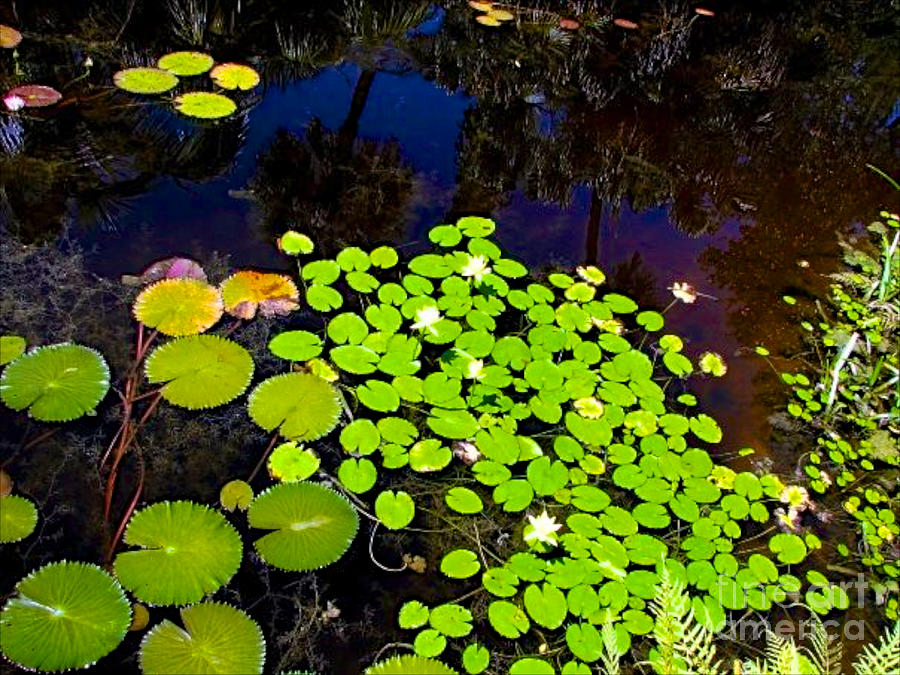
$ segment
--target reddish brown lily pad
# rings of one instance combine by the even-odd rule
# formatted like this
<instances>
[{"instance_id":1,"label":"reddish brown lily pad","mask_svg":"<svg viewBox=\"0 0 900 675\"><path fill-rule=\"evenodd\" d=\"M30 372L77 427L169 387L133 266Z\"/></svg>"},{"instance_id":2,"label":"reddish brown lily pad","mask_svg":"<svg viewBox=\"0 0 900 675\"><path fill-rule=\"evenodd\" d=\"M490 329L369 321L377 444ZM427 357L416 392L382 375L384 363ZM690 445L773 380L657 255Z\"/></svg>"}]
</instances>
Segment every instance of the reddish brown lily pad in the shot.
<instances>
[{"instance_id":1,"label":"reddish brown lily pad","mask_svg":"<svg viewBox=\"0 0 900 675\"><path fill-rule=\"evenodd\" d=\"M638 24L633 21L627 19L621 18L617 18L612 22L618 27L629 30L634 30L639 28Z\"/></svg>"},{"instance_id":2,"label":"reddish brown lily pad","mask_svg":"<svg viewBox=\"0 0 900 675\"><path fill-rule=\"evenodd\" d=\"M696 7L694 10L696 14L703 16L710 17L715 17L715 11L702 7Z\"/></svg>"},{"instance_id":3,"label":"reddish brown lily pad","mask_svg":"<svg viewBox=\"0 0 900 675\"><path fill-rule=\"evenodd\" d=\"M559 27L564 30L579 30L580 26L579 22L573 19L567 18L562 18L559 22Z\"/></svg>"},{"instance_id":4,"label":"reddish brown lily pad","mask_svg":"<svg viewBox=\"0 0 900 675\"><path fill-rule=\"evenodd\" d=\"M0 24L0 48L14 48L20 44L22 40L22 34L16 29L6 25Z\"/></svg>"},{"instance_id":5,"label":"reddish brown lily pad","mask_svg":"<svg viewBox=\"0 0 900 675\"><path fill-rule=\"evenodd\" d=\"M13 88L8 91L6 96L14 96L23 100L26 107L45 107L53 105L61 100L63 94L51 87L42 85L22 85Z\"/></svg>"}]
</instances>

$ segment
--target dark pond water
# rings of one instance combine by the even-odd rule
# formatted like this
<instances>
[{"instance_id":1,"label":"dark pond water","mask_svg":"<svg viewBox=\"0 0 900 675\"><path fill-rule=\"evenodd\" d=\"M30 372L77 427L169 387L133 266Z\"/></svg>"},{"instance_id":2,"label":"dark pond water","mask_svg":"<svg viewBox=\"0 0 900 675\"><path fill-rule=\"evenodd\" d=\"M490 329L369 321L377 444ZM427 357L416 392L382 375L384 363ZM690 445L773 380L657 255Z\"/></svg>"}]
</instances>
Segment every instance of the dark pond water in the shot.
<instances>
[{"instance_id":1,"label":"dark pond water","mask_svg":"<svg viewBox=\"0 0 900 675\"><path fill-rule=\"evenodd\" d=\"M157 99L140 102L111 88L111 73L186 46L186 26L172 21L167 7L192 3L6 1L0 8L0 22L21 27L26 37L16 56L0 53L0 90L22 78L57 87L65 96L62 105L29 116L0 114L0 213L5 236L54 247L81 246L87 271L112 280L138 272L155 259L181 253L207 262L214 253L227 255L231 266L288 269L272 242L288 225L311 233L328 253L348 244L387 242L415 248L431 225L465 214L489 215L498 222L497 238L512 254L535 268L595 262L644 307L666 308L672 283L686 280L704 294L694 305L674 304L666 314L670 329L686 338L689 353L716 350L729 362L728 376L699 384L700 399L725 429L724 453L748 446L779 463L770 417L784 397L767 363L751 352L760 343L776 354L793 354L801 347L795 315L780 297L820 294L839 259L838 233L848 234L896 197L865 163L896 173L900 157L900 20L892 2L713 2L714 18L699 16L690 3L538 3L520 27L480 27L466 3L360 2L297 3L209 0L199 43L218 59L251 62L263 75L261 87L241 97L239 115L221 124L200 124L179 117ZM408 590L409 579L376 574L337 591L344 603ZM392 635L375 629L335 651L332 667L343 673ZM368 569L364 551L331 579ZM574 32L553 27L560 17L581 17L584 25ZM635 20L639 27L630 31L608 23L613 16ZM185 496L199 495L182 483Z\"/></svg>"}]
</instances>

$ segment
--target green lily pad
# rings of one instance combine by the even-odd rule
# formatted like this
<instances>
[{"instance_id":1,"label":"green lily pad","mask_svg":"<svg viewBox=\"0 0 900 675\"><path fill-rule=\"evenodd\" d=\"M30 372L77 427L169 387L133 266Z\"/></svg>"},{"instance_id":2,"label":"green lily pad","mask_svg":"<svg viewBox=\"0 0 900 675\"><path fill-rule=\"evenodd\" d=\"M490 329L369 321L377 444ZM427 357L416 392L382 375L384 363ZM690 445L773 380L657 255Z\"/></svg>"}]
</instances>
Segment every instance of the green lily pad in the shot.
<instances>
[{"instance_id":1,"label":"green lily pad","mask_svg":"<svg viewBox=\"0 0 900 675\"><path fill-rule=\"evenodd\" d=\"M90 666L116 648L124 637L131 622L130 604L118 582L97 566L73 562L55 562L44 566L21 580L0 613L0 650L7 659L24 669L51 672Z\"/></svg>"},{"instance_id":2,"label":"green lily pad","mask_svg":"<svg viewBox=\"0 0 900 675\"><path fill-rule=\"evenodd\" d=\"M62 422L74 420L86 414L91 414L109 389L109 369L104 359L98 352L85 346L63 343L33 349L7 365L0 376L0 400L9 407L18 411L27 409L30 416L38 421L53 422Z\"/></svg>"},{"instance_id":3,"label":"green lily pad","mask_svg":"<svg viewBox=\"0 0 900 675\"><path fill-rule=\"evenodd\" d=\"M303 330L282 332L270 341L268 347L271 352L281 358L292 361L306 361L322 354L323 344L321 338L313 333Z\"/></svg>"},{"instance_id":4,"label":"green lily pad","mask_svg":"<svg viewBox=\"0 0 900 675\"><path fill-rule=\"evenodd\" d=\"M236 103L225 95L209 92L199 91L185 93L176 97L173 103L176 110L185 116L202 119L219 119L227 117L235 113L237 109Z\"/></svg>"},{"instance_id":5,"label":"green lily pad","mask_svg":"<svg viewBox=\"0 0 900 675\"><path fill-rule=\"evenodd\" d=\"M366 675L457 675L455 671L436 659L426 657L418 655L411 655L396 656L379 662L363 671Z\"/></svg>"},{"instance_id":6,"label":"green lily pad","mask_svg":"<svg viewBox=\"0 0 900 675\"><path fill-rule=\"evenodd\" d=\"M289 373L275 376L260 383L251 393L248 400L248 411L254 422L267 431L278 429L283 436L290 439L315 440L327 434L336 426L341 409L335 388L323 379L307 373Z\"/></svg>"},{"instance_id":7,"label":"green lily pad","mask_svg":"<svg viewBox=\"0 0 900 675\"><path fill-rule=\"evenodd\" d=\"M267 461L267 466L269 473L273 478L285 482L292 482L305 480L313 475L319 468L321 462L319 458L312 450L304 448L292 441L281 444L274 449Z\"/></svg>"},{"instance_id":8,"label":"green lily pad","mask_svg":"<svg viewBox=\"0 0 900 675\"><path fill-rule=\"evenodd\" d=\"M434 657L440 655L445 649L447 645L447 638L435 629L430 628L420 631L414 640L413 644L416 654L423 657Z\"/></svg>"},{"instance_id":9,"label":"green lily pad","mask_svg":"<svg viewBox=\"0 0 900 675\"><path fill-rule=\"evenodd\" d=\"M449 490L445 496L447 506L458 513L471 514L479 513L483 510L484 506L483 502L476 492L464 487L454 487Z\"/></svg>"},{"instance_id":10,"label":"green lily pad","mask_svg":"<svg viewBox=\"0 0 900 675\"><path fill-rule=\"evenodd\" d=\"M523 597L525 608L533 621L546 628L553 630L562 625L568 613L568 607L565 595L556 587L548 583L530 584L526 587Z\"/></svg>"},{"instance_id":11,"label":"green lily pad","mask_svg":"<svg viewBox=\"0 0 900 675\"><path fill-rule=\"evenodd\" d=\"M174 88L178 83L178 77L169 71L158 68L141 67L120 70L114 74L113 79L115 86L131 93L150 95L164 93Z\"/></svg>"},{"instance_id":12,"label":"green lily pad","mask_svg":"<svg viewBox=\"0 0 900 675\"><path fill-rule=\"evenodd\" d=\"M374 486L377 479L377 470L374 464L369 460L365 458L355 459L344 459L340 465L338 471L338 477L342 485L348 490L355 493L363 493L369 490Z\"/></svg>"},{"instance_id":13,"label":"green lily pad","mask_svg":"<svg viewBox=\"0 0 900 675\"><path fill-rule=\"evenodd\" d=\"M488 606L488 618L491 625L500 635L515 640L529 630L530 624L528 617L522 609L513 603L503 600L495 600Z\"/></svg>"},{"instance_id":14,"label":"green lily pad","mask_svg":"<svg viewBox=\"0 0 900 675\"><path fill-rule=\"evenodd\" d=\"M184 629L167 619L152 628L141 643L140 659L141 671L147 675L173 673L191 673L230 674L235 673L262 674L265 658L265 643L261 629L245 612L223 603L206 602L181 609L180 614Z\"/></svg>"},{"instance_id":15,"label":"green lily pad","mask_svg":"<svg viewBox=\"0 0 900 675\"><path fill-rule=\"evenodd\" d=\"M0 496L0 543L11 543L19 541L30 535L34 530L38 520L38 514L34 504L26 498L16 495Z\"/></svg>"},{"instance_id":16,"label":"green lily pad","mask_svg":"<svg viewBox=\"0 0 900 675\"><path fill-rule=\"evenodd\" d=\"M157 63L158 68L169 72L177 76L186 77L202 74L210 70L215 62L211 55L194 51L180 51L167 54L160 58Z\"/></svg>"},{"instance_id":17,"label":"green lily pad","mask_svg":"<svg viewBox=\"0 0 900 675\"><path fill-rule=\"evenodd\" d=\"M0 338L0 365L5 365L16 359L24 353L26 348L26 342L24 338L20 336L10 335L2 335Z\"/></svg>"},{"instance_id":18,"label":"green lily pad","mask_svg":"<svg viewBox=\"0 0 900 675\"><path fill-rule=\"evenodd\" d=\"M415 513L415 504L411 496L406 491L398 491L386 490L379 494L375 502L375 514L388 529L397 530L405 528L413 520Z\"/></svg>"},{"instance_id":19,"label":"green lily pad","mask_svg":"<svg viewBox=\"0 0 900 675\"><path fill-rule=\"evenodd\" d=\"M400 404L400 397L396 390L389 384L379 380L370 379L357 387L356 393L360 403L373 410L381 412L389 412L397 410Z\"/></svg>"},{"instance_id":20,"label":"green lily pad","mask_svg":"<svg viewBox=\"0 0 900 675\"><path fill-rule=\"evenodd\" d=\"M473 616L469 610L459 604L448 603L434 607L431 611L429 621L430 626L445 636L453 638L463 637L471 633Z\"/></svg>"},{"instance_id":21,"label":"green lily pad","mask_svg":"<svg viewBox=\"0 0 900 675\"><path fill-rule=\"evenodd\" d=\"M442 573L451 578L458 579L464 579L476 575L481 568L477 555L473 551L466 549L456 549L443 556L440 565L440 569Z\"/></svg>"},{"instance_id":22,"label":"green lily pad","mask_svg":"<svg viewBox=\"0 0 900 675\"><path fill-rule=\"evenodd\" d=\"M469 675L478 675L486 670L490 662L490 653L488 649L478 643L471 643L463 650L462 657L463 667Z\"/></svg>"},{"instance_id":23,"label":"green lily pad","mask_svg":"<svg viewBox=\"0 0 900 675\"><path fill-rule=\"evenodd\" d=\"M119 582L142 602L158 605L182 605L198 601L227 583L240 566L243 548L240 536L221 514L202 505L187 501L156 503L139 511L132 516L124 535L124 543L138 549L121 552L114 560L114 569Z\"/></svg>"},{"instance_id":24,"label":"green lily pad","mask_svg":"<svg viewBox=\"0 0 900 675\"><path fill-rule=\"evenodd\" d=\"M400 610L398 617L398 621L401 628L406 629L415 629L423 626L428 622L430 614L428 607L416 600L412 600L404 603Z\"/></svg>"},{"instance_id":25,"label":"green lily pad","mask_svg":"<svg viewBox=\"0 0 900 675\"><path fill-rule=\"evenodd\" d=\"M269 564L288 571L304 571L313 570L335 562L344 554L355 536L358 528L358 516L352 506L342 497L328 488L309 482L280 483L266 490L254 499L248 511L248 520L251 527L272 531L255 541L254 546L262 558Z\"/></svg>"}]
</instances>

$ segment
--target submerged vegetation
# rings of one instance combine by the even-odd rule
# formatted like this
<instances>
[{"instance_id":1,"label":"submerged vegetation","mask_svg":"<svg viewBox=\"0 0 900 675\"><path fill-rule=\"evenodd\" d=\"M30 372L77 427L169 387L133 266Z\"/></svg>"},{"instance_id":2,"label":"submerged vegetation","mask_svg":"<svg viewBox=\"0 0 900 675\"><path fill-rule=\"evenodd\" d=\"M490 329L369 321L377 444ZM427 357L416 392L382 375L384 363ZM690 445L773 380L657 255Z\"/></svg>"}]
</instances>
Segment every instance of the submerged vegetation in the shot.
<instances>
[{"instance_id":1,"label":"submerged vegetation","mask_svg":"<svg viewBox=\"0 0 900 675\"><path fill-rule=\"evenodd\" d=\"M802 600L814 617L850 607L847 592L806 559L824 544L811 527L778 531L780 504L800 509L806 491L774 475L734 470L716 462L707 450L721 441L722 431L687 388L698 360L708 377L726 372L721 356L688 354L680 337L665 332L665 313L642 309L628 297L605 288L605 274L593 265L536 278L491 239L495 223L483 217L466 217L428 232L433 249L403 262L393 247L345 248L333 259L308 260L314 244L292 231L279 248L295 252L304 299L290 277L240 270L215 287L195 263L165 261L139 277L147 283L133 302L138 326L135 359L125 380L121 424L106 456L106 520L113 526L111 500L128 462L139 468L135 491L105 547L119 588L148 605L192 605L181 614L188 632L247 631L247 648L226 649L229 661L210 663L198 643L183 653L164 646L172 629L164 622L151 628L140 649L143 672L171 672L172 663L224 673L262 662L256 624L241 611L203 600L220 595L242 564L243 537L250 535L262 562L285 571L306 571L336 562L356 537L360 514L372 521L368 554L373 557L377 523L394 532L436 532L442 539L439 572L467 593L434 606L410 599L399 609L399 627L416 632L409 645L421 661L404 657L374 665L370 672L412 672L436 658L460 661L466 672L579 673L598 661L615 670L643 660L659 673L718 670L714 634L724 629L733 611L763 611ZM162 400L194 411L223 405L241 396L251 382L256 357L238 343L243 323L261 314L284 316L289 329L270 338L269 349L283 359L282 373L263 378L246 398L249 418L273 436L247 481L233 480L222 488L223 515L192 501L158 502L137 511L145 473L139 437ZM9 360L2 377L4 401L20 410L46 398L62 413L40 419L65 420L94 409L107 388L59 387L57 371L95 381L97 355L83 348L92 361L39 369L40 377L18 375L51 347L39 347ZM4 654L23 666L50 669L81 666L113 649L115 640L84 623L84 645L98 644L96 652L57 650L52 657L17 633L16 598L43 591L46 566L3 608ZM747 672L789 672L783 664L810 661L782 639L765 665L739 652ZM236 318L222 335L207 334L227 311ZM259 492L258 470L265 464L276 484ZM897 293L889 274L883 292L871 288L870 295L889 300ZM681 283L673 292L683 303L699 299ZM882 649L866 663L892 658L889 634ZM491 629L468 641L479 624ZM495 526L507 534L491 540ZM172 339L150 350L166 334Z\"/></svg>"}]
</instances>

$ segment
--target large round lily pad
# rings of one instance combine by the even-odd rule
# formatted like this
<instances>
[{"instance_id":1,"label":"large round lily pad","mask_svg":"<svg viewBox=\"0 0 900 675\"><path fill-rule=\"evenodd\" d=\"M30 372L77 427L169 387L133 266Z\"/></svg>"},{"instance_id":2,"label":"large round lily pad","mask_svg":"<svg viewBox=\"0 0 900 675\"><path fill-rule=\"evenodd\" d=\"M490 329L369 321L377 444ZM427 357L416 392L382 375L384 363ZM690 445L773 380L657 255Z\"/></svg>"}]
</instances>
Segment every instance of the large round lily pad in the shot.
<instances>
[{"instance_id":1,"label":"large round lily pad","mask_svg":"<svg viewBox=\"0 0 900 675\"><path fill-rule=\"evenodd\" d=\"M236 111L237 107L234 101L223 95L210 92L189 92L176 97L174 105L179 112L187 116L202 119L218 119L230 116Z\"/></svg>"},{"instance_id":2,"label":"large round lily pad","mask_svg":"<svg viewBox=\"0 0 900 675\"><path fill-rule=\"evenodd\" d=\"M225 89L232 90L248 90L257 86L261 80L258 72L249 66L235 63L224 63L217 66L210 71L210 76L217 85Z\"/></svg>"},{"instance_id":3,"label":"large round lily pad","mask_svg":"<svg viewBox=\"0 0 900 675\"><path fill-rule=\"evenodd\" d=\"M142 641L140 655L141 669L145 675L194 673L217 674L247 674L262 673L265 659L265 642L258 624L242 611L223 603L208 602L184 608L180 613L184 629L167 619L153 627Z\"/></svg>"},{"instance_id":4,"label":"large round lily pad","mask_svg":"<svg viewBox=\"0 0 900 675\"><path fill-rule=\"evenodd\" d=\"M28 84L15 87L9 90L5 96L14 96L23 100L25 107L45 107L53 105L61 100L62 94L54 88L43 85Z\"/></svg>"},{"instance_id":5,"label":"large round lily pad","mask_svg":"<svg viewBox=\"0 0 900 675\"><path fill-rule=\"evenodd\" d=\"M214 65L214 60L212 56L201 52L191 51L180 51L167 54L160 58L157 64L158 68L165 70L177 76L193 76L205 73Z\"/></svg>"},{"instance_id":6,"label":"large round lily pad","mask_svg":"<svg viewBox=\"0 0 900 675\"><path fill-rule=\"evenodd\" d=\"M121 587L112 577L97 566L75 562L55 562L42 567L19 582L13 595L0 613L0 650L6 658L25 669L51 672L90 666L117 647L122 640L131 622L130 605Z\"/></svg>"},{"instance_id":7,"label":"large round lily pad","mask_svg":"<svg viewBox=\"0 0 900 675\"><path fill-rule=\"evenodd\" d=\"M344 554L355 536L358 528L358 514L345 499L329 488L310 482L280 483L259 495L250 505L248 516L251 527L272 531L254 542L256 550L268 564L289 571L304 571L316 569L335 562Z\"/></svg>"},{"instance_id":8,"label":"large round lily pad","mask_svg":"<svg viewBox=\"0 0 900 675\"><path fill-rule=\"evenodd\" d=\"M109 387L109 369L103 357L93 349L80 345L65 343L36 348L7 365L0 376L0 398L6 405L15 410L27 409L30 416L38 421L55 422L70 421L92 412L105 395Z\"/></svg>"},{"instance_id":9,"label":"large round lily pad","mask_svg":"<svg viewBox=\"0 0 900 675\"><path fill-rule=\"evenodd\" d=\"M238 569L241 561L243 548L240 536L221 514L202 505L187 501L156 503L136 513L128 524L124 539L125 543L139 548L121 553L114 560L114 570L121 583L143 602L158 605L181 605L196 602L228 582Z\"/></svg>"},{"instance_id":10,"label":"large round lily pad","mask_svg":"<svg viewBox=\"0 0 900 675\"><path fill-rule=\"evenodd\" d=\"M138 321L167 335L174 336L191 335L204 332L211 327L221 318L223 311L223 302L218 290L204 281L187 278L164 279L148 286L136 297L133 309L135 317Z\"/></svg>"},{"instance_id":11,"label":"large round lily pad","mask_svg":"<svg viewBox=\"0 0 900 675\"><path fill-rule=\"evenodd\" d=\"M336 389L322 378L308 373L290 373L272 377L260 383L249 395L248 411L254 422L269 432L277 428L288 439L315 440L327 434L336 426L341 409Z\"/></svg>"}]
</instances>

